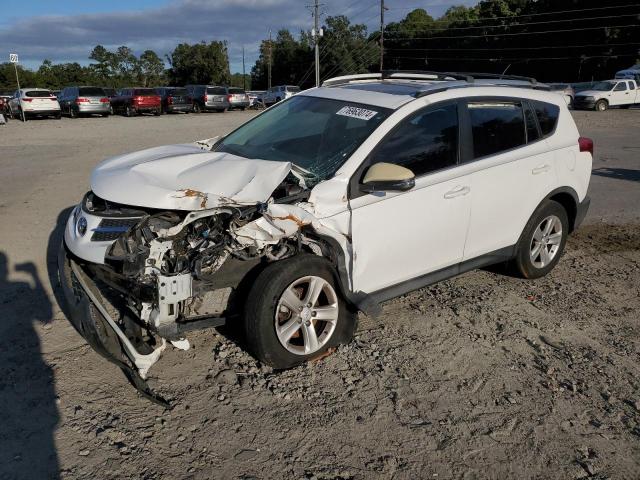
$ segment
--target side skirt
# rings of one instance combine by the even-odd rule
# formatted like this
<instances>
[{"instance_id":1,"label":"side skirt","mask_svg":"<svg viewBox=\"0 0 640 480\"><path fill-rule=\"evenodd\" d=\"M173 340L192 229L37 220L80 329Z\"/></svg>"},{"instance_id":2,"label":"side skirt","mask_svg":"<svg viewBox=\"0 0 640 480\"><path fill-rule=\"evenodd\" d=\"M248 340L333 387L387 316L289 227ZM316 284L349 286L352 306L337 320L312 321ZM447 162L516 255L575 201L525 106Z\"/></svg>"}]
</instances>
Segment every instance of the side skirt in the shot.
<instances>
[{"instance_id":1,"label":"side skirt","mask_svg":"<svg viewBox=\"0 0 640 480\"><path fill-rule=\"evenodd\" d=\"M485 267L510 260L515 257L516 245L503 248L487 254L429 273L377 291L369 294L369 297L377 303L383 302L419 289L476 269Z\"/></svg>"}]
</instances>

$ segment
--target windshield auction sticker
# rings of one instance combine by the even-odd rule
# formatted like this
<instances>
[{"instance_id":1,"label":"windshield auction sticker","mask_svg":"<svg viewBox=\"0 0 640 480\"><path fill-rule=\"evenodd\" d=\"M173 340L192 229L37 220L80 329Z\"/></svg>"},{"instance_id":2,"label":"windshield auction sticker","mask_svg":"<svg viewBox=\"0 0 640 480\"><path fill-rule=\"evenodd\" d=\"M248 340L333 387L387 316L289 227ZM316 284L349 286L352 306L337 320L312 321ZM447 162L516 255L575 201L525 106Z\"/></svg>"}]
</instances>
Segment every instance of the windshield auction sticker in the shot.
<instances>
[{"instance_id":1,"label":"windshield auction sticker","mask_svg":"<svg viewBox=\"0 0 640 480\"><path fill-rule=\"evenodd\" d=\"M345 106L339 110L336 114L349 117L368 121L375 116L378 112L362 108L349 106Z\"/></svg>"}]
</instances>

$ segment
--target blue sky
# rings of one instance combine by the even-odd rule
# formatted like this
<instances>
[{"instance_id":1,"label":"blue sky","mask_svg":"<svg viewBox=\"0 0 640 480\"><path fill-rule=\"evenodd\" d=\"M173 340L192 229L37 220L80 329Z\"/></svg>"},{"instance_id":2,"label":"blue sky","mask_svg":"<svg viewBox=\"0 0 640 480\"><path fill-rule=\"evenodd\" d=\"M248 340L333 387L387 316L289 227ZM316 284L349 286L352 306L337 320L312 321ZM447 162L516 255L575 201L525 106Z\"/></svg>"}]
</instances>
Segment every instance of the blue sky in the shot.
<instances>
[{"instance_id":1,"label":"blue sky","mask_svg":"<svg viewBox=\"0 0 640 480\"><path fill-rule=\"evenodd\" d=\"M137 52L152 49L162 56L172 51L176 43L218 40L228 40L231 72L242 71L241 49L245 45L247 73L256 60L260 41L268 36L269 29L289 28L295 35L302 29L310 29L312 21L310 12L306 7L312 0L59 0L3 0L0 12L0 61L6 61L10 52L18 52L25 67L37 68L45 57L55 62L77 61L87 65L89 52L97 43L113 49L121 45L128 45ZM321 0L325 16L347 14L354 23L364 23L373 31L379 23L379 0ZM387 21L399 20L414 8L425 7L432 16L439 16L451 5L474 5L478 0L384 0L389 9L386 14Z\"/></svg>"}]
</instances>

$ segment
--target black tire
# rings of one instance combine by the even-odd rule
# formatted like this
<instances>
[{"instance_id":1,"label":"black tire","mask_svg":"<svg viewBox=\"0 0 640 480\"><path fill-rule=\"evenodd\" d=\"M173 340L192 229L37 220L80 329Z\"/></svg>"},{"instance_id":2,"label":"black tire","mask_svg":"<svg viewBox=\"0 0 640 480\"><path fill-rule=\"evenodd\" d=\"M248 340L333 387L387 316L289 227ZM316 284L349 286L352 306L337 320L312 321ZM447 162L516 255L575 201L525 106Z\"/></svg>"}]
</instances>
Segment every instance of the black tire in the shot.
<instances>
[{"instance_id":1,"label":"black tire","mask_svg":"<svg viewBox=\"0 0 640 480\"><path fill-rule=\"evenodd\" d=\"M110 104L109 111L109 115L114 115L115 112L114 111L113 105L112 107Z\"/></svg>"},{"instance_id":2,"label":"black tire","mask_svg":"<svg viewBox=\"0 0 640 480\"><path fill-rule=\"evenodd\" d=\"M124 111L125 116L128 117L132 117L137 114L136 113L134 109L132 109L130 105L126 105Z\"/></svg>"},{"instance_id":3,"label":"black tire","mask_svg":"<svg viewBox=\"0 0 640 480\"><path fill-rule=\"evenodd\" d=\"M192 108L193 113L194 113L198 114L202 112L200 105L196 102L193 105L193 110Z\"/></svg>"},{"instance_id":4,"label":"black tire","mask_svg":"<svg viewBox=\"0 0 640 480\"><path fill-rule=\"evenodd\" d=\"M72 106L70 106L69 109L69 114L70 118L74 119L78 118L79 115L78 114Z\"/></svg>"},{"instance_id":5,"label":"black tire","mask_svg":"<svg viewBox=\"0 0 640 480\"><path fill-rule=\"evenodd\" d=\"M548 274L557 264L563 253L566 243L569 230L569 222L567 213L564 207L560 204L551 200L546 200L539 206L530 218L526 225L517 245L516 256L513 261L513 267L520 276L527 279L533 279L542 277ZM558 248L553 255L552 260L542 267L535 265L531 257L532 248L534 245L534 235L543 221L551 217L556 217L561 222L561 236Z\"/></svg>"},{"instance_id":6,"label":"black tire","mask_svg":"<svg viewBox=\"0 0 640 480\"><path fill-rule=\"evenodd\" d=\"M60 120L62 119L62 113L60 113L62 112L58 113L55 115L55 119Z\"/></svg>"},{"instance_id":7,"label":"black tire","mask_svg":"<svg viewBox=\"0 0 640 480\"><path fill-rule=\"evenodd\" d=\"M609 106L607 101L603 99L598 101L597 101L595 105L595 110L598 111L605 111L607 110Z\"/></svg>"},{"instance_id":8,"label":"black tire","mask_svg":"<svg viewBox=\"0 0 640 480\"><path fill-rule=\"evenodd\" d=\"M156 116L160 116L161 114L161 109L159 108L155 110L154 109L153 115Z\"/></svg>"},{"instance_id":9,"label":"black tire","mask_svg":"<svg viewBox=\"0 0 640 480\"><path fill-rule=\"evenodd\" d=\"M244 112L246 108L247 107L240 107L240 110Z\"/></svg>"},{"instance_id":10,"label":"black tire","mask_svg":"<svg viewBox=\"0 0 640 480\"><path fill-rule=\"evenodd\" d=\"M281 101L281 98L279 97L277 97L275 103L277 103Z\"/></svg>"},{"instance_id":11,"label":"black tire","mask_svg":"<svg viewBox=\"0 0 640 480\"><path fill-rule=\"evenodd\" d=\"M254 356L262 362L277 369L290 368L320 356L332 347L351 341L357 325L357 314L342 298L338 284L338 280L333 268L327 260L311 254L302 254L271 264L258 275L249 292L244 311L244 327L247 344ZM292 353L283 346L276 333L275 324L276 309L283 292L296 280L309 275L317 276L327 281L336 293L338 308L338 317L335 329L324 345L316 351L308 355Z\"/></svg>"},{"instance_id":12,"label":"black tire","mask_svg":"<svg viewBox=\"0 0 640 480\"><path fill-rule=\"evenodd\" d=\"M218 113L222 113L226 112L226 109L217 109L216 112Z\"/></svg>"}]
</instances>

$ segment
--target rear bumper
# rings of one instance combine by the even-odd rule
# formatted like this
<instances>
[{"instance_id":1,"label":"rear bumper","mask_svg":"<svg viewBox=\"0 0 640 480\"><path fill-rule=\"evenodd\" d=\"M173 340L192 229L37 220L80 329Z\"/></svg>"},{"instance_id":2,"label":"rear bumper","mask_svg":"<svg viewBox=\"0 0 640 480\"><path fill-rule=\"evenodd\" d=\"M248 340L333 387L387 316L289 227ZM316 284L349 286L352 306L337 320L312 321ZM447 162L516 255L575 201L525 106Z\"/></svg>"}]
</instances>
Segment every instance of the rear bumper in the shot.
<instances>
[{"instance_id":1,"label":"rear bumper","mask_svg":"<svg viewBox=\"0 0 640 480\"><path fill-rule=\"evenodd\" d=\"M167 111L170 112L185 112L192 111L193 108L191 104L174 104L167 106Z\"/></svg>"},{"instance_id":2,"label":"rear bumper","mask_svg":"<svg viewBox=\"0 0 640 480\"><path fill-rule=\"evenodd\" d=\"M220 111L225 110L229 108L230 104L225 102L219 102L217 103L210 103L204 104L203 108L207 110L215 110Z\"/></svg>"},{"instance_id":3,"label":"rear bumper","mask_svg":"<svg viewBox=\"0 0 640 480\"><path fill-rule=\"evenodd\" d=\"M573 228L576 229L580 227L584 220L587 214L588 210L590 206L590 202L591 200L589 196L586 196L582 202L577 205L577 210Z\"/></svg>"},{"instance_id":4,"label":"rear bumper","mask_svg":"<svg viewBox=\"0 0 640 480\"><path fill-rule=\"evenodd\" d=\"M244 101L246 102L231 102L229 108L247 108L250 106L250 102L248 101Z\"/></svg>"},{"instance_id":5,"label":"rear bumper","mask_svg":"<svg viewBox=\"0 0 640 480\"><path fill-rule=\"evenodd\" d=\"M110 103L103 103L99 104L82 104L78 105L78 109L79 113L109 113L110 109Z\"/></svg>"},{"instance_id":6,"label":"rear bumper","mask_svg":"<svg viewBox=\"0 0 640 480\"><path fill-rule=\"evenodd\" d=\"M148 112L155 112L160 110L160 105L132 105L132 107L135 111L139 113Z\"/></svg>"},{"instance_id":7,"label":"rear bumper","mask_svg":"<svg viewBox=\"0 0 640 480\"><path fill-rule=\"evenodd\" d=\"M24 114L30 116L42 116L57 115L61 113L61 109L36 110L25 110L27 109L23 110Z\"/></svg>"}]
</instances>

